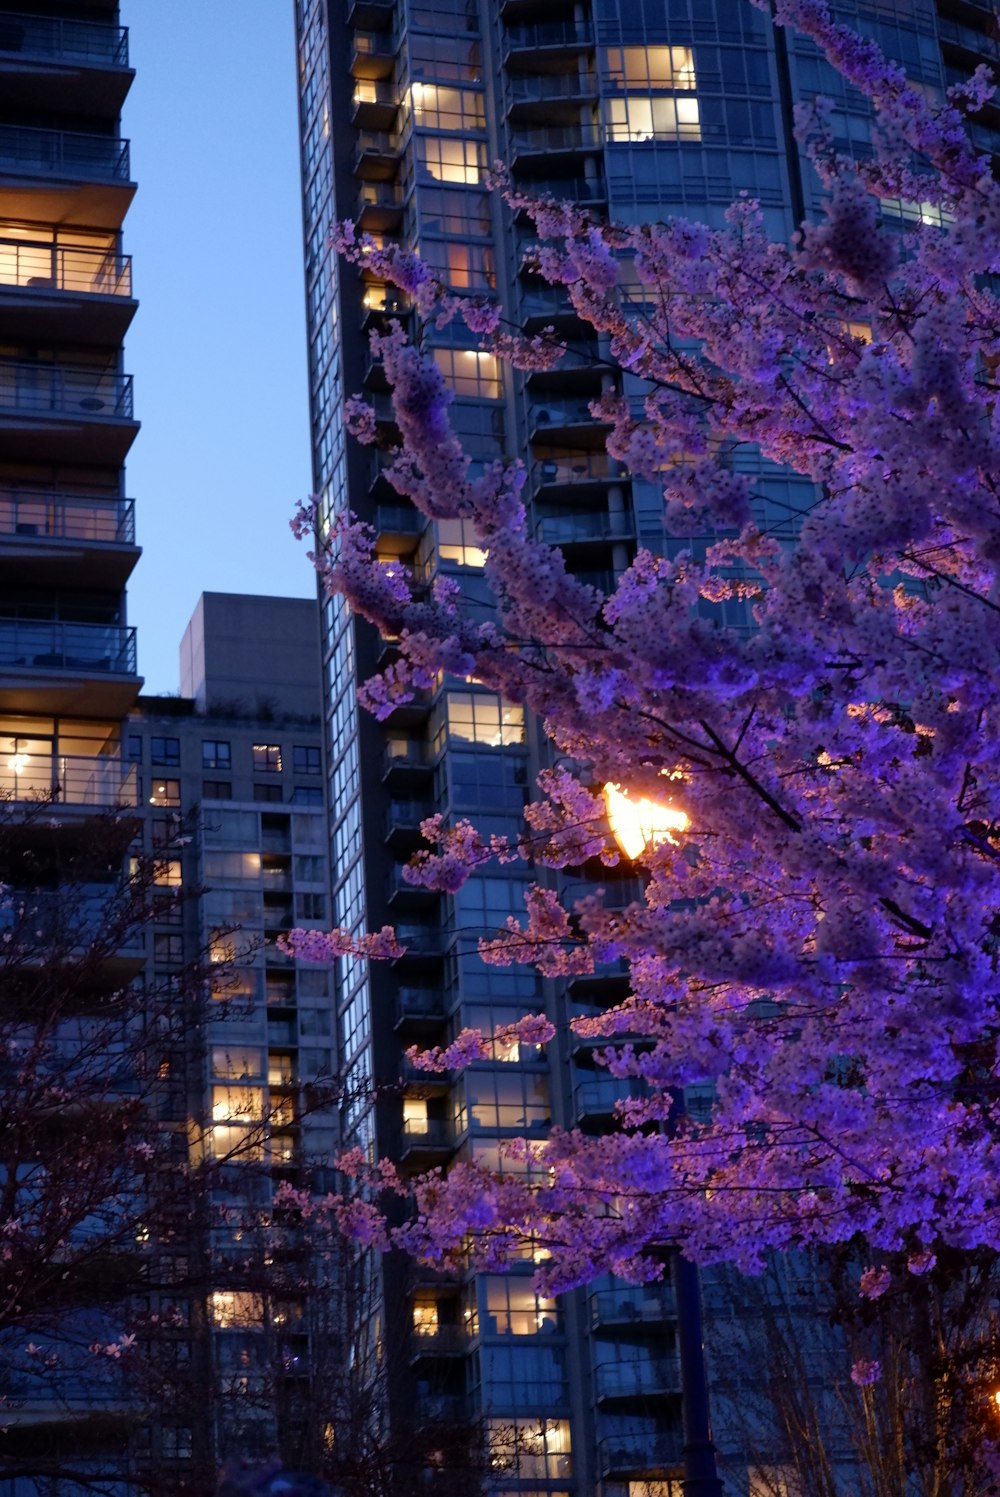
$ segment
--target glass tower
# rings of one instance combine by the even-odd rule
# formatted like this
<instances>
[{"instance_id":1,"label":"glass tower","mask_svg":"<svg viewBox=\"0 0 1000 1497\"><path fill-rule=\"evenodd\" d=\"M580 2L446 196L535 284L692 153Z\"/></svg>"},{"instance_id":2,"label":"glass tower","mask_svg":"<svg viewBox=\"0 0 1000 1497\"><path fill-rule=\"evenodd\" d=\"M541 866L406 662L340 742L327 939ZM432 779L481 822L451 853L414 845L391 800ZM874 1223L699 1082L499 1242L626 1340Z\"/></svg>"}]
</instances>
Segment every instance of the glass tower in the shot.
<instances>
[{"instance_id":1,"label":"glass tower","mask_svg":"<svg viewBox=\"0 0 1000 1497\"><path fill-rule=\"evenodd\" d=\"M485 188L488 163L505 160L518 185L582 202L598 216L634 223L682 213L715 224L741 191L760 201L771 234L784 239L820 201L820 186L799 154L791 129L794 102L821 92L832 95L837 143L861 157L870 150L870 113L808 43L739 0L376 0L296 0L314 481L325 516L348 506L376 529L381 555L404 558L422 580L447 572L474 598L483 557L458 521L431 524L401 502L383 476L378 451L345 440L344 398L363 389L391 437L391 407L366 334L411 314L399 291L341 264L325 242L333 219L352 218L372 233L412 246L455 290L494 293L528 333L552 325L581 355L555 371L520 374L477 350L461 325L423 333L426 345L454 392L453 422L477 462L519 452L530 470L526 494L537 535L562 546L572 571L608 589L640 545L663 550L662 495L609 458L589 404L612 380L598 337L530 267L531 227ZM569 1039L546 1056L510 1050L456 1078L407 1080L401 1050L413 1042L439 1042L465 1024L490 1028L542 1003L558 1021L594 1012L626 992L617 973L565 984L481 966L475 939L523 908L524 876L516 865L473 877L456 897L435 896L399 878L425 814L469 815L489 831L513 832L548 747L518 710L472 684L447 679L380 726L357 711L354 689L388 651L335 600L322 604L335 923L350 929L396 924L409 950L393 967L338 964L340 1060L358 1097L347 1118L349 1140L419 1169L464 1157L496 1162L505 1135L542 1138L551 1124L606 1129L624 1086L596 1067L585 1043ZM534 1297L528 1262L506 1277L411 1279L408 1341L386 1323L372 1327L373 1344L397 1349L428 1411L482 1417L492 1431L492 1463L498 1491L668 1497L680 1472L680 1390L670 1287L631 1288L609 1279L552 1304ZM837 14L903 63L914 81L936 92L1000 53L995 6L956 0L839 0ZM802 505L794 477L742 452L771 526L792 533L785 516ZM976 126L983 149L1000 152L1000 115ZM608 900L630 902L635 887L603 878ZM594 888L582 877L564 881L569 901ZM904 222L923 210L903 201L886 209ZM735 1449L732 1490L749 1489ZM626 377L621 393L641 398Z\"/></svg>"}]
</instances>

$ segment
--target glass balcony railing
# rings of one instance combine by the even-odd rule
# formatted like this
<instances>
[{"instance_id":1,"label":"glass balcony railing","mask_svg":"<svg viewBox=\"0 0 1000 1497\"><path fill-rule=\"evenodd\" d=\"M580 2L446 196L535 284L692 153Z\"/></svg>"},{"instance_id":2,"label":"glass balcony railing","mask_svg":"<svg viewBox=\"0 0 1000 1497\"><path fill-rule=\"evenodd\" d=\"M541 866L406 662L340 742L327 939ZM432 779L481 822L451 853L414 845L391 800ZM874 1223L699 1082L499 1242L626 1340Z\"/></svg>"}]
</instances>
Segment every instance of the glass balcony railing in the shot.
<instances>
[{"instance_id":1,"label":"glass balcony railing","mask_svg":"<svg viewBox=\"0 0 1000 1497\"><path fill-rule=\"evenodd\" d=\"M131 256L107 250L57 245L0 237L0 286L14 286L29 289L51 289L96 295L132 297Z\"/></svg>"},{"instance_id":2,"label":"glass balcony railing","mask_svg":"<svg viewBox=\"0 0 1000 1497\"><path fill-rule=\"evenodd\" d=\"M506 50L535 50L547 48L574 47L578 45L590 45L593 41L593 30L587 23L571 21L567 22L545 22L512 26L507 29L505 40Z\"/></svg>"},{"instance_id":3,"label":"glass balcony railing","mask_svg":"<svg viewBox=\"0 0 1000 1497\"><path fill-rule=\"evenodd\" d=\"M134 500L83 496L67 496L45 492L9 492L0 485L0 535L126 545L135 545Z\"/></svg>"},{"instance_id":4,"label":"glass balcony railing","mask_svg":"<svg viewBox=\"0 0 1000 1497\"><path fill-rule=\"evenodd\" d=\"M86 365L72 365L0 359L0 409L18 411L30 416L59 415L87 416L131 420L133 416L132 377L112 370Z\"/></svg>"},{"instance_id":5,"label":"glass balcony railing","mask_svg":"<svg viewBox=\"0 0 1000 1497\"><path fill-rule=\"evenodd\" d=\"M136 675L136 629L112 625L53 622L12 622L0 620L0 669L21 668L40 670L71 670L85 675L96 672L125 675Z\"/></svg>"},{"instance_id":6,"label":"glass balcony railing","mask_svg":"<svg viewBox=\"0 0 1000 1497\"><path fill-rule=\"evenodd\" d=\"M667 1283L597 1291L590 1296L591 1323L594 1329L609 1329L655 1327L676 1317L676 1304L672 1289Z\"/></svg>"},{"instance_id":7,"label":"glass balcony railing","mask_svg":"<svg viewBox=\"0 0 1000 1497\"><path fill-rule=\"evenodd\" d=\"M594 1373L596 1394L599 1399L636 1399L656 1398L667 1393L680 1392L680 1372L678 1362L662 1360L654 1362L615 1362L597 1366Z\"/></svg>"},{"instance_id":8,"label":"glass balcony railing","mask_svg":"<svg viewBox=\"0 0 1000 1497\"><path fill-rule=\"evenodd\" d=\"M0 124L0 173L53 176L127 183L130 179L129 141L114 137Z\"/></svg>"},{"instance_id":9,"label":"glass balcony railing","mask_svg":"<svg viewBox=\"0 0 1000 1497\"><path fill-rule=\"evenodd\" d=\"M595 96L598 91L596 76L590 73L550 74L530 74L507 76L508 100L513 103L524 102L545 102L551 100Z\"/></svg>"},{"instance_id":10,"label":"glass balcony railing","mask_svg":"<svg viewBox=\"0 0 1000 1497\"><path fill-rule=\"evenodd\" d=\"M603 146L603 137L598 127L591 125L572 125L541 127L513 132L512 143L516 152L523 153L546 153L583 150L597 150Z\"/></svg>"},{"instance_id":11,"label":"glass balcony railing","mask_svg":"<svg viewBox=\"0 0 1000 1497\"><path fill-rule=\"evenodd\" d=\"M584 484L623 477L617 462L601 452L587 453L581 452L562 458L547 458L536 461L532 466L532 477L535 486Z\"/></svg>"},{"instance_id":12,"label":"glass balcony railing","mask_svg":"<svg viewBox=\"0 0 1000 1497\"><path fill-rule=\"evenodd\" d=\"M100 807L136 806L138 802L138 779L136 766L127 764L114 757L58 754L29 754L17 752L0 757L0 797L18 801L51 801L66 805Z\"/></svg>"},{"instance_id":13,"label":"glass balcony railing","mask_svg":"<svg viewBox=\"0 0 1000 1497\"><path fill-rule=\"evenodd\" d=\"M599 1447L600 1467L604 1475L632 1475L660 1471L665 1468L679 1465L682 1459L683 1440L679 1431L677 1434L664 1433L655 1435L623 1434L610 1436L601 1441Z\"/></svg>"},{"instance_id":14,"label":"glass balcony railing","mask_svg":"<svg viewBox=\"0 0 1000 1497\"><path fill-rule=\"evenodd\" d=\"M6 53L62 59L97 66L129 68L128 29L122 26L35 15L6 13L0 20L0 54Z\"/></svg>"},{"instance_id":15,"label":"glass balcony railing","mask_svg":"<svg viewBox=\"0 0 1000 1497\"><path fill-rule=\"evenodd\" d=\"M630 513L615 514L599 511L540 518L536 523L536 537L546 544L561 546L600 540L606 541L631 539L634 534L634 525Z\"/></svg>"}]
</instances>

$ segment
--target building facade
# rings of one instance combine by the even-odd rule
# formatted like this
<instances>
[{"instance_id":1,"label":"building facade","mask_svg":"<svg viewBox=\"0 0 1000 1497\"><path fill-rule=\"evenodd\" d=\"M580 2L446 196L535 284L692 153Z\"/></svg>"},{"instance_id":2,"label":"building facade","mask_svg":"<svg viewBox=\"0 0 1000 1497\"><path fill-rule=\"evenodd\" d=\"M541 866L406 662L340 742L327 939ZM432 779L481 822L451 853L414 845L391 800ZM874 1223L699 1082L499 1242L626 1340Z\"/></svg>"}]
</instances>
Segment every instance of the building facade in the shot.
<instances>
[{"instance_id":1,"label":"building facade","mask_svg":"<svg viewBox=\"0 0 1000 1497\"><path fill-rule=\"evenodd\" d=\"M524 0L296 0L314 481L325 517L348 506L376 529L382 556L403 558L424 579L447 573L472 592L483 557L457 521L430 524L400 501L382 475L379 453L345 438L344 398L364 389L391 438L391 408L366 335L396 319L414 327L404 295L338 262L326 239L336 218L416 249L454 290L494 294L529 334L552 325L581 356L554 370L520 374L478 350L462 326L423 330L424 342L454 393L453 423L478 463L519 452L528 467L527 502L538 536L562 546L572 571L608 589L639 546L665 549L661 494L610 459L589 405L610 380L595 333L530 268L531 227L486 190L487 164L502 158L520 187L556 194L625 223L684 213L715 224L741 191L759 200L771 234L787 240L820 191L791 134L794 103L822 92L833 96L837 143L861 155L871 148L868 107L803 39L783 32L742 0ZM382 659L383 647L333 599L322 603L334 923L353 931L395 923L408 952L393 968L340 961L337 994L342 1062L360 1100L346 1118L351 1139L417 1169L467 1157L494 1163L504 1136L542 1137L553 1123L603 1129L622 1090L579 1044L503 1055L462 1075L398 1088L403 1046L441 1040L466 1024L490 1028L542 1003L559 1023L593 1012L625 992L615 975L558 985L480 965L475 940L523 909L524 878L517 865L472 878L456 896L435 896L401 881L423 815L470 816L489 831L513 833L547 745L519 709L466 682L447 680L378 727L357 710L355 687ZM667 1497L678 1476L681 1439L680 1385L670 1289L637 1289L607 1280L555 1304L536 1300L524 1273L414 1286L410 1354L415 1391L431 1407L478 1411L493 1429L496 1487L505 1493ZM972 0L840 0L840 18L878 41L925 89L937 91L998 55L996 6ZM743 452L767 526L792 538L789 518L807 499L799 480ZM1000 114L974 126L983 149L1000 151ZM752 1485L738 1448L729 1451L734 1492ZM903 223L925 210L902 201L885 209ZM564 883L570 901L591 890L584 878ZM608 894L627 903L636 891L623 881ZM626 377L621 393L642 397Z\"/></svg>"}]
</instances>

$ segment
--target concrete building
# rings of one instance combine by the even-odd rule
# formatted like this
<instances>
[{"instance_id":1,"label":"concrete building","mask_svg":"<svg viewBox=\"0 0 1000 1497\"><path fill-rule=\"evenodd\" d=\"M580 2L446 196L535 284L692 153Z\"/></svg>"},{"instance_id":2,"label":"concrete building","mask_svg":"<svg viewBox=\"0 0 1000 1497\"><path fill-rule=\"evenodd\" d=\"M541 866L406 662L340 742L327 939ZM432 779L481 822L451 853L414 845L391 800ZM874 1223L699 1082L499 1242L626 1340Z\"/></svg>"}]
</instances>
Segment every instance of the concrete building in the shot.
<instances>
[{"instance_id":1,"label":"concrete building","mask_svg":"<svg viewBox=\"0 0 1000 1497\"><path fill-rule=\"evenodd\" d=\"M610 460L588 404L608 379L598 341L561 294L522 266L532 230L486 191L483 174L494 157L508 162L518 185L585 203L595 214L633 223L677 212L715 223L741 190L760 200L771 232L786 239L819 193L790 133L793 103L818 91L833 93L838 142L862 156L869 147L867 107L801 38L784 34L742 0L416 0L296 0L314 484L327 513L349 506L376 528L382 555L403 557L427 579L444 572L473 587L481 556L456 521L432 525L401 503L381 474L379 454L345 438L344 397L365 388L389 434L392 417L366 333L411 316L405 295L341 264L325 241L331 221L350 217L375 234L413 246L456 290L493 292L529 333L551 324L581 352L572 367L523 375L474 349L463 328L424 329L424 340L456 395L451 415L473 457L483 462L517 451L529 466L527 497L539 536L562 545L572 570L606 587L640 545L664 547L660 494ZM494 831L513 831L547 745L516 708L465 682L448 680L379 727L356 708L354 692L384 649L333 600L322 605L335 923L349 928L401 926L409 954L393 968L340 963L337 998L343 1066L354 1079L395 1080L404 1044L440 1041L464 1025L489 1026L543 1003L557 1020L593 1012L624 991L614 975L559 986L482 967L475 954L476 935L522 909L523 875L516 866L473 879L452 899L409 887L399 877L423 814L472 815ZM675 1491L680 1459L680 1391L670 1290L638 1290L606 1279L556 1305L538 1303L522 1274L418 1286L413 1303L415 1393L432 1405L482 1413L497 1432L497 1489L513 1493L664 1497ZM542 1137L550 1124L606 1127L618 1089L579 1043L543 1060L528 1052L353 1110L354 1140L416 1168L460 1158L493 1159L505 1134ZM999 55L995 6L967 0L840 0L838 14L884 46L922 86L935 91ZM772 526L786 514L797 480L744 454ZM1000 152L1000 114L975 127L981 147ZM886 205L902 222L921 213L920 204ZM566 882L567 898L587 892L584 879ZM736 1453L733 1491L748 1490Z\"/></svg>"}]
</instances>

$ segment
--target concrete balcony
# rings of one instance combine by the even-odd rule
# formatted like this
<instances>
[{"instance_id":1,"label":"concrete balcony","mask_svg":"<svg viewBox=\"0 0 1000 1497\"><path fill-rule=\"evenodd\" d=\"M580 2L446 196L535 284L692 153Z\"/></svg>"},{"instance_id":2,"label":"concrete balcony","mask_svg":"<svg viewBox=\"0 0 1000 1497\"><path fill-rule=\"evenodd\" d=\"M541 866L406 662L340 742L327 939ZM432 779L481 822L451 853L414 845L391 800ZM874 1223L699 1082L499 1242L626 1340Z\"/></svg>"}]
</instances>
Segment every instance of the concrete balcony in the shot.
<instances>
[{"instance_id":1,"label":"concrete balcony","mask_svg":"<svg viewBox=\"0 0 1000 1497\"><path fill-rule=\"evenodd\" d=\"M410 1364L429 1358L447 1357L452 1358L463 1356L469 1351L470 1339L464 1325L439 1325L423 1327L410 1333Z\"/></svg>"},{"instance_id":2,"label":"concrete balcony","mask_svg":"<svg viewBox=\"0 0 1000 1497\"><path fill-rule=\"evenodd\" d=\"M433 814L434 807L429 801L421 799L393 799L387 808L385 820L385 842L391 846L417 846L422 839L420 829L422 822Z\"/></svg>"},{"instance_id":3,"label":"concrete balcony","mask_svg":"<svg viewBox=\"0 0 1000 1497\"><path fill-rule=\"evenodd\" d=\"M408 882L402 865L395 865L386 877L386 900L388 905L395 910L411 909L416 910L429 908L438 902L441 896L438 891L430 889L422 885Z\"/></svg>"},{"instance_id":4,"label":"concrete balcony","mask_svg":"<svg viewBox=\"0 0 1000 1497\"><path fill-rule=\"evenodd\" d=\"M9 489L0 485L0 576L12 583L15 578L23 581L30 570L44 570L45 586L70 586L78 580L80 567L84 565L94 586L114 591L124 587L140 553L135 541L134 500L72 495L49 492Z\"/></svg>"},{"instance_id":5,"label":"concrete balcony","mask_svg":"<svg viewBox=\"0 0 1000 1497\"><path fill-rule=\"evenodd\" d=\"M404 200L401 185L390 182L363 182L359 195L356 213L361 227L365 230L377 233L391 232L398 228L402 220ZM403 293L396 292L396 297L401 297Z\"/></svg>"},{"instance_id":6,"label":"concrete balcony","mask_svg":"<svg viewBox=\"0 0 1000 1497\"><path fill-rule=\"evenodd\" d=\"M138 806L139 802L137 767L110 756L14 753L0 759L0 797L13 801L50 802L65 806L104 809Z\"/></svg>"},{"instance_id":7,"label":"concrete balcony","mask_svg":"<svg viewBox=\"0 0 1000 1497\"><path fill-rule=\"evenodd\" d=\"M366 181L390 181L396 177L400 161L400 140L397 135L386 130L364 130L357 133L354 161L354 173Z\"/></svg>"},{"instance_id":8,"label":"concrete balcony","mask_svg":"<svg viewBox=\"0 0 1000 1497\"><path fill-rule=\"evenodd\" d=\"M132 295L131 257L105 249L68 246L0 235L0 312L9 338L39 344L62 342L107 346L121 343L138 305Z\"/></svg>"},{"instance_id":9,"label":"concrete balcony","mask_svg":"<svg viewBox=\"0 0 1000 1497\"><path fill-rule=\"evenodd\" d=\"M398 787L408 784L425 783L433 768L427 743L422 739L396 734L392 734L387 741L383 761L383 780L389 784Z\"/></svg>"},{"instance_id":10,"label":"concrete balcony","mask_svg":"<svg viewBox=\"0 0 1000 1497\"><path fill-rule=\"evenodd\" d=\"M424 1169L443 1163L453 1154L455 1147L455 1133L450 1121L439 1119L412 1120L408 1119L402 1123L401 1160Z\"/></svg>"},{"instance_id":11,"label":"concrete balcony","mask_svg":"<svg viewBox=\"0 0 1000 1497\"><path fill-rule=\"evenodd\" d=\"M0 359L0 431L6 456L32 462L92 463L110 466L121 465L139 429L133 415L132 378L106 366Z\"/></svg>"},{"instance_id":12,"label":"concrete balcony","mask_svg":"<svg viewBox=\"0 0 1000 1497\"><path fill-rule=\"evenodd\" d=\"M392 36L380 31L361 31L354 32L351 59L351 72L355 78L386 79L392 76L398 48Z\"/></svg>"},{"instance_id":13,"label":"concrete balcony","mask_svg":"<svg viewBox=\"0 0 1000 1497\"><path fill-rule=\"evenodd\" d=\"M396 991L396 1012L395 1029L408 1033L431 1033L439 1029L446 1016L446 1006L443 991L438 987L418 987L402 986Z\"/></svg>"},{"instance_id":14,"label":"concrete balcony","mask_svg":"<svg viewBox=\"0 0 1000 1497\"><path fill-rule=\"evenodd\" d=\"M0 710L52 714L85 712L90 716L124 717L138 691L135 629L116 625L0 620Z\"/></svg>"},{"instance_id":15,"label":"concrete balcony","mask_svg":"<svg viewBox=\"0 0 1000 1497\"><path fill-rule=\"evenodd\" d=\"M4 124L0 126L0 217L13 221L44 222L101 229L119 229L136 190L130 179L129 142L118 137Z\"/></svg>"},{"instance_id":16,"label":"concrete balcony","mask_svg":"<svg viewBox=\"0 0 1000 1497\"><path fill-rule=\"evenodd\" d=\"M395 123L399 105L399 99L395 84L389 79L360 78L356 82L352 100L352 122L359 128L366 130L390 130Z\"/></svg>"},{"instance_id":17,"label":"concrete balcony","mask_svg":"<svg viewBox=\"0 0 1000 1497\"><path fill-rule=\"evenodd\" d=\"M391 25L395 15L395 7L394 0L350 0L348 7L348 25L363 30L370 31L386 29Z\"/></svg>"},{"instance_id":18,"label":"concrete balcony","mask_svg":"<svg viewBox=\"0 0 1000 1497\"><path fill-rule=\"evenodd\" d=\"M407 555L416 549L417 542L428 522L426 517L414 507L401 504L396 506L379 504L375 512L373 523L380 541L395 552L397 546L399 556Z\"/></svg>"},{"instance_id":19,"label":"concrete balcony","mask_svg":"<svg viewBox=\"0 0 1000 1497\"><path fill-rule=\"evenodd\" d=\"M65 114L92 115L117 118L135 73L129 67L128 30L115 24L40 15L5 12L0 19L0 72L5 102L17 107L50 108Z\"/></svg>"}]
</instances>

